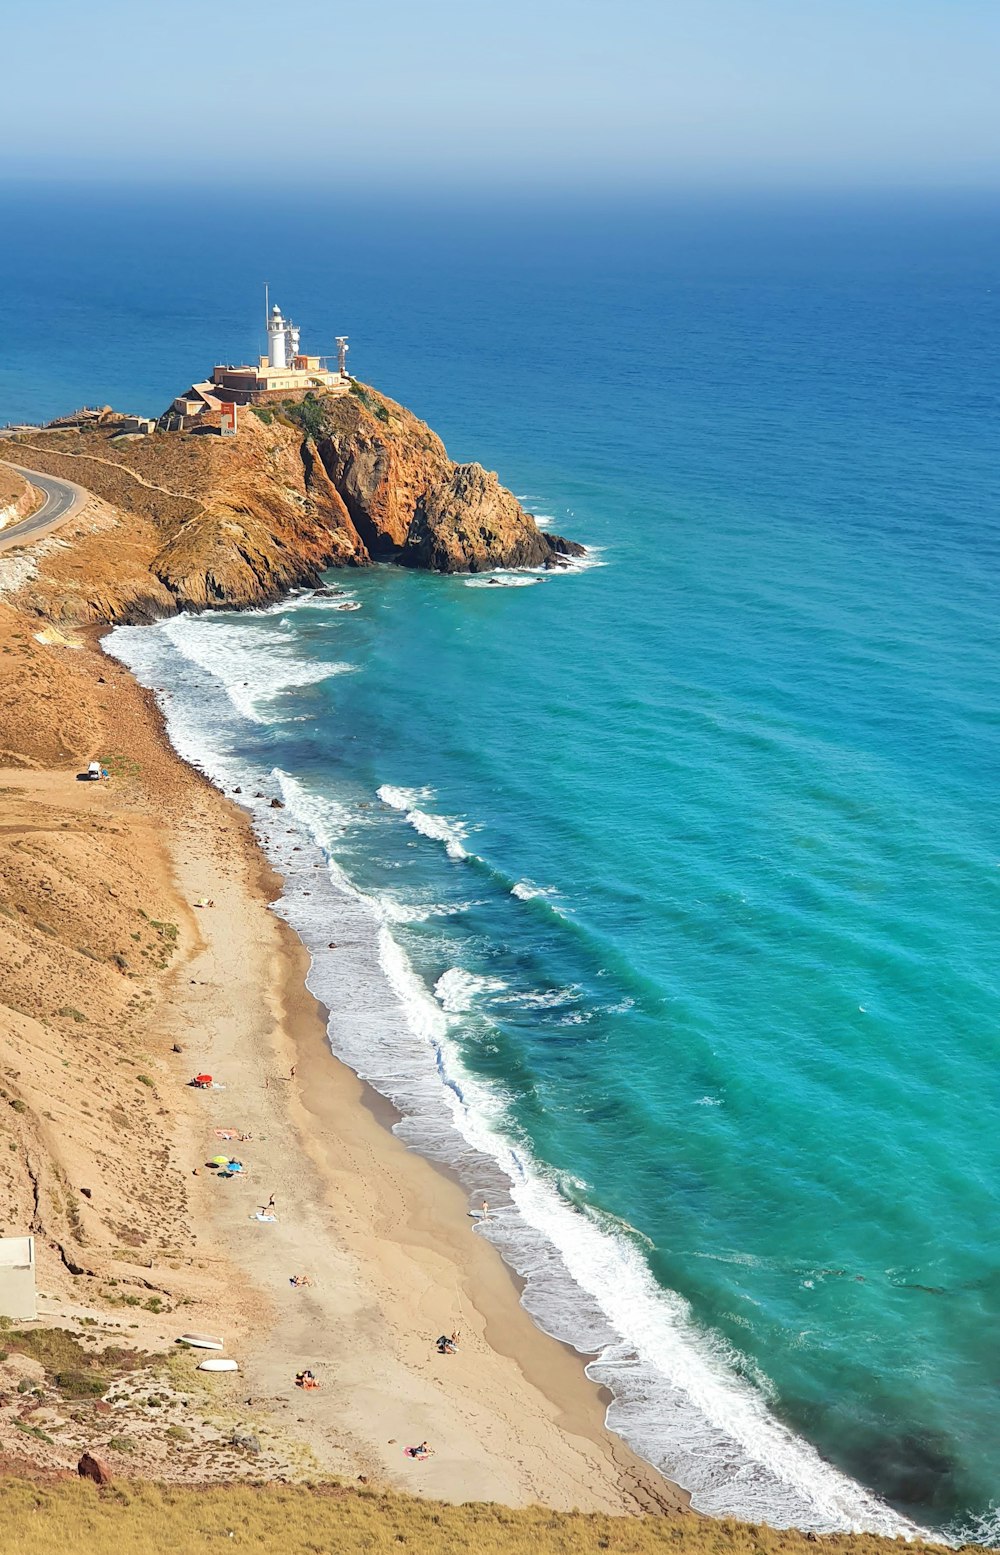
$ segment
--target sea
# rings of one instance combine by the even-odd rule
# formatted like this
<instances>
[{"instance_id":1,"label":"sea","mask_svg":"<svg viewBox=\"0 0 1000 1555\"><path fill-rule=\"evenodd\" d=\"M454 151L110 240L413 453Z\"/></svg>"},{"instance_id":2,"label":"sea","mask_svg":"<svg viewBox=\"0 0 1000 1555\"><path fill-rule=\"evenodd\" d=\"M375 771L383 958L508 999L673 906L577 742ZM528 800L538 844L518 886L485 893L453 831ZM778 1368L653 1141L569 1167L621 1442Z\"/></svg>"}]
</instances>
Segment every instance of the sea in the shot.
<instances>
[{"instance_id":1,"label":"sea","mask_svg":"<svg viewBox=\"0 0 1000 1555\"><path fill-rule=\"evenodd\" d=\"M247 808L286 885L277 909L311 950L310 986L329 1009L331 1049L395 1104L404 1143L455 1170L488 1219L469 1219L524 1281L524 1306L607 1390L609 1424L709 1513L820 1530L849 1527L989 1542L1000 1538L1000 1107L998 583L1000 201L975 194L554 196L549 201L426 190L377 199L304 182L301 191L5 188L0 278L8 325L0 367L0 421L43 418L92 402L153 415L216 362L251 358L262 344L263 282L315 352L348 335L351 371L428 420L456 458L493 467L543 526L585 543L586 556L565 571L439 577L385 567L329 574L330 593L302 592L265 611L191 616L115 631L105 645L158 695L174 745Z\"/></svg>"}]
</instances>

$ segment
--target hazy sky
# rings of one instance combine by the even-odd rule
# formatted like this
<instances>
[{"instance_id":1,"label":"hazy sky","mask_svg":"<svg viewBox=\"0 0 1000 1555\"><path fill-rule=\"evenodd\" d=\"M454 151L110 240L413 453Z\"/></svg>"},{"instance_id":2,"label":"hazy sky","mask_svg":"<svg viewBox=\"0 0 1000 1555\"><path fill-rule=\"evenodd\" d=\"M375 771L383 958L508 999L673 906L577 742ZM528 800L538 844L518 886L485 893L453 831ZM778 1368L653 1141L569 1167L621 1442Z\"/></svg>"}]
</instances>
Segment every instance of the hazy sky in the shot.
<instances>
[{"instance_id":1,"label":"hazy sky","mask_svg":"<svg viewBox=\"0 0 1000 1555\"><path fill-rule=\"evenodd\" d=\"M455 184L570 186L1000 184L1000 0L412 0L95 0L6 0L2 30L4 82L0 97L0 155L7 174L53 177L145 174L152 181L253 180L278 168L294 182L406 184L419 191Z\"/></svg>"}]
</instances>

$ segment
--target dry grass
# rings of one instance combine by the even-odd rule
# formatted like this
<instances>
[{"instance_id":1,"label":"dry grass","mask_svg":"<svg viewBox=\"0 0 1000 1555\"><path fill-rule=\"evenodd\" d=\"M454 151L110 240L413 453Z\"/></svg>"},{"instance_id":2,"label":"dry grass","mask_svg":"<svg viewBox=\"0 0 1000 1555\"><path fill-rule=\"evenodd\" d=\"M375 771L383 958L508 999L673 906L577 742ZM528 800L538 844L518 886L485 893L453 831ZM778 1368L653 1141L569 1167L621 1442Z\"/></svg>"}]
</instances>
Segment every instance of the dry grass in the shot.
<instances>
[{"instance_id":1,"label":"dry grass","mask_svg":"<svg viewBox=\"0 0 1000 1555\"><path fill-rule=\"evenodd\" d=\"M898 1546L873 1536L839 1536L809 1541L803 1534L688 1516L679 1519L611 1517L510 1509L481 1503L457 1507L374 1491L321 1487L315 1489L266 1486L175 1488L123 1483L101 1492L89 1483L70 1481L46 1485L9 1480L0 1482L0 1550L5 1555L49 1555L61 1549L81 1555L201 1555L209 1549L242 1549L286 1555L451 1555L473 1550L478 1555L586 1555L603 1550L618 1555L821 1555L886 1555ZM907 1551L942 1551L940 1546L912 1544Z\"/></svg>"}]
</instances>

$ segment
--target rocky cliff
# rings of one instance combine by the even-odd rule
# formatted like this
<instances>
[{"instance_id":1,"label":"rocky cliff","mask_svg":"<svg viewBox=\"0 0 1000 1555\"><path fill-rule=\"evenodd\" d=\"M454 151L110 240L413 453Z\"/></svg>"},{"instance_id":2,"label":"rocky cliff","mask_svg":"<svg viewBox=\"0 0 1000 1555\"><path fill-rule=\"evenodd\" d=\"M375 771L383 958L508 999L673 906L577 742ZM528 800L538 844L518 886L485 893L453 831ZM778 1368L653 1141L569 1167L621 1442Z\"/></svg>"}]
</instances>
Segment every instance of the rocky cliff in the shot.
<instances>
[{"instance_id":1,"label":"rocky cliff","mask_svg":"<svg viewBox=\"0 0 1000 1555\"><path fill-rule=\"evenodd\" d=\"M446 572L557 565L568 555L581 553L583 548L542 531L495 475L476 463L459 465L450 460L440 439L410 412L357 383L349 395L314 400L307 409L317 452L370 557Z\"/></svg>"},{"instance_id":2,"label":"rocky cliff","mask_svg":"<svg viewBox=\"0 0 1000 1555\"><path fill-rule=\"evenodd\" d=\"M237 438L222 438L216 425L144 437L116 435L105 426L50 427L14 440L10 455L20 463L74 480L101 499L104 523L120 530L113 547L91 530L75 534L72 559L53 558L34 587L36 609L64 621L143 620L182 609L253 607L275 601L293 587L314 585L323 569L382 561L443 571L482 571L497 567L556 566L583 548L541 530L494 474L477 464L455 465L438 437L410 412L359 383L348 394L322 395L242 413Z\"/></svg>"}]
</instances>

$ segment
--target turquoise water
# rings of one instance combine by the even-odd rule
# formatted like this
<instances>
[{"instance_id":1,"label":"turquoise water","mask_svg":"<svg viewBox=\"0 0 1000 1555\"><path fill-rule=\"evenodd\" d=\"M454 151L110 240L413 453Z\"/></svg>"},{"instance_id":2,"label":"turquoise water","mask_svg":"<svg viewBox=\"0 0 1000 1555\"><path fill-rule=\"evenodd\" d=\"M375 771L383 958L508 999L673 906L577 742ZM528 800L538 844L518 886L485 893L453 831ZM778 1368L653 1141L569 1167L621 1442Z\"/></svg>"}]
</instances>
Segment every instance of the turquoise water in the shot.
<instances>
[{"instance_id":1,"label":"turquoise water","mask_svg":"<svg viewBox=\"0 0 1000 1555\"><path fill-rule=\"evenodd\" d=\"M162 696L173 736L224 784L284 795L280 821L259 802L258 825L290 880L284 910L314 951L314 987L330 1002L332 1044L402 1107L407 1141L453 1162L498 1211L490 1233L529 1281L525 1301L547 1328L599 1357L590 1372L613 1387L612 1423L709 1509L814 1525L921 1526L993 1537L1000 1424L997 1355L998 1035L997 708L996 211L979 204L849 204L517 214L399 222L358 213L351 256L297 263L278 237L268 239L273 295L304 324L352 333L353 368L428 417L458 457L482 457L553 527L591 546L587 567L561 577L439 578L390 571L333 576L348 598L301 598L259 616L207 618L115 633L114 646ZM121 320L106 396L155 411L214 354L177 337L185 310L232 355L257 262L240 256L221 312L204 276L191 287L167 263L187 233L178 211L139 209L117 262L96 219L59 277L16 271L8 283L25 306ZM0 379L0 417L65 408L65 382L24 397L10 375ZM119 271L95 301L79 282L101 258ZM314 212L307 237L338 229ZM141 273L156 254L156 296Z\"/></svg>"}]
</instances>

